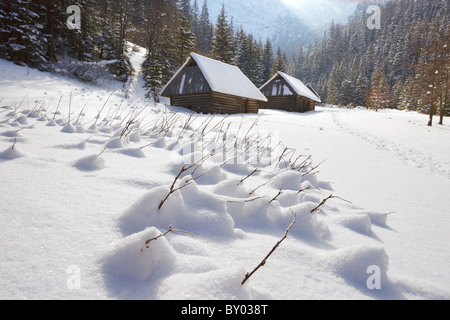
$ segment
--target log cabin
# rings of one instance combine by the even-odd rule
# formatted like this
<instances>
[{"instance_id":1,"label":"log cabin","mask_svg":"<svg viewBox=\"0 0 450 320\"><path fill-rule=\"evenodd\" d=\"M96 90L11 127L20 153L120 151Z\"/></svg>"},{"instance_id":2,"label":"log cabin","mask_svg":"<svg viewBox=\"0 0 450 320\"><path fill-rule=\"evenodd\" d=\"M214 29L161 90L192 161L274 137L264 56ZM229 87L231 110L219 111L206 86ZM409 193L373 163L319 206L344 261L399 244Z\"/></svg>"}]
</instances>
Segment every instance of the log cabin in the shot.
<instances>
[{"instance_id":1,"label":"log cabin","mask_svg":"<svg viewBox=\"0 0 450 320\"><path fill-rule=\"evenodd\" d=\"M316 103L321 103L321 99L315 91L310 89L299 80L282 72L279 72L260 88L260 91L267 97L268 101L261 104L260 108L265 109L276 109L294 112L303 112L314 111Z\"/></svg>"},{"instance_id":2,"label":"log cabin","mask_svg":"<svg viewBox=\"0 0 450 320\"><path fill-rule=\"evenodd\" d=\"M227 64L193 53L191 53L188 59L162 90L161 95L170 98L171 105L187 108L198 113L213 114L259 113L260 103L269 101L259 90L242 72L238 67Z\"/></svg>"}]
</instances>

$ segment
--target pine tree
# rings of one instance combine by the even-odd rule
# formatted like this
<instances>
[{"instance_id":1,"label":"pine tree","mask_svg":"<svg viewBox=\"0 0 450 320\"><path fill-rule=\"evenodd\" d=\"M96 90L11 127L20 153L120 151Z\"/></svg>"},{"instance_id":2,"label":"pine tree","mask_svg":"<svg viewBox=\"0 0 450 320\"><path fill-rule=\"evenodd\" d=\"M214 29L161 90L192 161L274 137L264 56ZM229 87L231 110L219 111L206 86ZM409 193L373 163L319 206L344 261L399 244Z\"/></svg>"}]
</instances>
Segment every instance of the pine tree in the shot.
<instances>
[{"instance_id":1,"label":"pine tree","mask_svg":"<svg viewBox=\"0 0 450 320\"><path fill-rule=\"evenodd\" d=\"M66 48L70 50L69 52L71 57L77 60L91 62L96 60L96 43L98 31L98 27L95 8L92 1L84 0L74 0L71 4L79 7L82 13L81 18L82 27L79 29L67 30Z\"/></svg>"},{"instance_id":2,"label":"pine tree","mask_svg":"<svg viewBox=\"0 0 450 320\"><path fill-rule=\"evenodd\" d=\"M190 25L192 26L194 22L194 16L193 9L191 5L191 1L189 0L178 0L178 5L181 15L185 17Z\"/></svg>"},{"instance_id":3,"label":"pine tree","mask_svg":"<svg viewBox=\"0 0 450 320\"><path fill-rule=\"evenodd\" d=\"M212 40L212 44L211 53L214 59L216 59L225 63L231 64L234 62L233 55L233 35L231 26L227 19L227 17L224 4L222 8L217 20L217 23L214 31L214 35Z\"/></svg>"},{"instance_id":4,"label":"pine tree","mask_svg":"<svg viewBox=\"0 0 450 320\"><path fill-rule=\"evenodd\" d=\"M276 56L273 69L274 69L275 72L281 71L282 72L287 72L287 60L285 54L282 52L280 47L278 47Z\"/></svg>"},{"instance_id":5,"label":"pine tree","mask_svg":"<svg viewBox=\"0 0 450 320\"><path fill-rule=\"evenodd\" d=\"M417 109L417 97L416 99L417 94L415 91L416 87L415 82L415 78L414 76L410 76L406 81L403 86L402 91L399 98L399 103L398 108L399 110L403 110L416 111Z\"/></svg>"},{"instance_id":6,"label":"pine tree","mask_svg":"<svg viewBox=\"0 0 450 320\"><path fill-rule=\"evenodd\" d=\"M257 43L254 39L252 34L246 35L242 29L239 33L237 49L236 64L247 77L259 88L264 82L263 81L262 50L261 45Z\"/></svg>"},{"instance_id":7,"label":"pine tree","mask_svg":"<svg viewBox=\"0 0 450 320\"><path fill-rule=\"evenodd\" d=\"M340 92L339 81L338 68L334 67L329 80L328 85L327 103L333 105L340 105L340 99L339 101Z\"/></svg>"},{"instance_id":8,"label":"pine tree","mask_svg":"<svg viewBox=\"0 0 450 320\"><path fill-rule=\"evenodd\" d=\"M204 0L199 20L199 24L198 28L197 39L198 49L204 54L211 52L211 46L213 35L213 26L210 21L208 5L207 0Z\"/></svg>"},{"instance_id":9,"label":"pine tree","mask_svg":"<svg viewBox=\"0 0 450 320\"><path fill-rule=\"evenodd\" d=\"M151 55L147 55L142 67L143 71L144 85L146 92L145 96L148 100L153 98L154 102L159 103L159 99L158 92L162 85L162 69L160 64Z\"/></svg>"},{"instance_id":10,"label":"pine tree","mask_svg":"<svg viewBox=\"0 0 450 320\"><path fill-rule=\"evenodd\" d=\"M348 80L344 80L341 85L341 90L340 101L342 105L347 106L348 106L355 102L354 97L354 93L355 87L352 81Z\"/></svg>"},{"instance_id":11,"label":"pine tree","mask_svg":"<svg viewBox=\"0 0 450 320\"><path fill-rule=\"evenodd\" d=\"M191 30L191 26L185 15L182 15L177 40L177 46L179 66L183 64L190 53L195 47L195 42L196 38Z\"/></svg>"},{"instance_id":12,"label":"pine tree","mask_svg":"<svg viewBox=\"0 0 450 320\"><path fill-rule=\"evenodd\" d=\"M199 35L200 31L200 13L199 9L198 2L199 1L195 0L194 1L192 8L192 14L193 18L192 23L192 30L193 32L196 37Z\"/></svg>"},{"instance_id":13,"label":"pine tree","mask_svg":"<svg viewBox=\"0 0 450 320\"><path fill-rule=\"evenodd\" d=\"M40 9L39 4L35 1L25 0L19 1L1 1L0 6L0 13L2 24L0 31L0 57L21 65L26 65L33 68L44 70L48 69L48 62L46 58L45 45L46 40L43 34L43 13Z\"/></svg>"},{"instance_id":14,"label":"pine tree","mask_svg":"<svg viewBox=\"0 0 450 320\"><path fill-rule=\"evenodd\" d=\"M262 60L262 79L264 83L271 79L273 75L273 67L274 63L273 46L271 40L267 37L266 43L264 49Z\"/></svg>"},{"instance_id":15,"label":"pine tree","mask_svg":"<svg viewBox=\"0 0 450 320\"><path fill-rule=\"evenodd\" d=\"M368 93L366 106L370 109L377 111L380 109L389 108L391 105L391 99L389 86L385 75L383 71L379 68L377 68L372 76L371 81L371 86Z\"/></svg>"},{"instance_id":16,"label":"pine tree","mask_svg":"<svg viewBox=\"0 0 450 320\"><path fill-rule=\"evenodd\" d=\"M354 101L356 105L360 106L364 106L366 103L366 94L368 90L369 86L369 81L364 73L360 73L362 74L359 74L356 81L355 88Z\"/></svg>"}]
</instances>

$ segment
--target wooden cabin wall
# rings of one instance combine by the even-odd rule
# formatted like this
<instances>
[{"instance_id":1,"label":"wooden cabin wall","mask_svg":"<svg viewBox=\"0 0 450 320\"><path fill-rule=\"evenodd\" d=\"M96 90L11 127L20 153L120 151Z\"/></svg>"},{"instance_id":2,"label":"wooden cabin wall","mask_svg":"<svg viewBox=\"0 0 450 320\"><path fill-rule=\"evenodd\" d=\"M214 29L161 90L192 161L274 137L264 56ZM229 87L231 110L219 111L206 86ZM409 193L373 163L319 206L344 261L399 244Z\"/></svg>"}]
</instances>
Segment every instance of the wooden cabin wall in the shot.
<instances>
[{"instance_id":1,"label":"wooden cabin wall","mask_svg":"<svg viewBox=\"0 0 450 320\"><path fill-rule=\"evenodd\" d=\"M314 111L315 109L315 102L311 100L301 96L297 96L296 100L296 104L295 111L300 112L305 112Z\"/></svg>"},{"instance_id":2,"label":"wooden cabin wall","mask_svg":"<svg viewBox=\"0 0 450 320\"><path fill-rule=\"evenodd\" d=\"M296 111L296 96L269 96L268 98L267 96L268 102L262 102L260 106L260 108L265 109L275 109L287 111Z\"/></svg>"},{"instance_id":3,"label":"wooden cabin wall","mask_svg":"<svg viewBox=\"0 0 450 320\"><path fill-rule=\"evenodd\" d=\"M262 102L259 107L262 109L274 109L287 111L292 112L301 112L301 113L315 110L315 102L304 97L296 95L298 96L277 96L267 97L268 101L267 103Z\"/></svg>"},{"instance_id":4,"label":"wooden cabin wall","mask_svg":"<svg viewBox=\"0 0 450 320\"><path fill-rule=\"evenodd\" d=\"M214 92L212 94L212 113L223 114L249 113L258 113L260 104L257 100L243 98L235 96Z\"/></svg>"},{"instance_id":5,"label":"wooden cabin wall","mask_svg":"<svg viewBox=\"0 0 450 320\"><path fill-rule=\"evenodd\" d=\"M214 114L226 114L249 113L259 113L259 101L250 99L246 99L234 96L212 92L214 93L176 96L171 97L171 105L187 108L195 112L207 114L211 113Z\"/></svg>"},{"instance_id":6,"label":"wooden cabin wall","mask_svg":"<svg viewBox=\"0 0 450 320\"><path fill-rule=\"evenodd\" d=\"M182 107L190 109L195 112L207 114L211 113L211 96L209 92L205 94L195 94L191 95L175 96L171 97L171 105L176 106Z\"/></svg>"},{"instance_id":7,"label":"wooden cabin wall","mask_svg":"<svg viewBox=\"0 0 450 320\"><path fill-rule=\"evenodd\" d=\"M248 99L247 112L248 113L259 113L260 104L261 102L259 101L250 99L249 101Z\"/></svg>"}]
</instances>

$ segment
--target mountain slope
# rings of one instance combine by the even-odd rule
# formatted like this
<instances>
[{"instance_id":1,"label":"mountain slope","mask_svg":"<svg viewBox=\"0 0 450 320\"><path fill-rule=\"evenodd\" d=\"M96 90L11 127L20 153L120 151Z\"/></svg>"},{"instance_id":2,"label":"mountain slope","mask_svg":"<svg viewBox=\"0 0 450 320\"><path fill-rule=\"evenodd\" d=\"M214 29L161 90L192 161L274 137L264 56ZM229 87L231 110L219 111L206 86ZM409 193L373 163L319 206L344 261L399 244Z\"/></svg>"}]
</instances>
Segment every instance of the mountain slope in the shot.
<instances>
[{"instance_id":1,"label":"mountain slope","mask_svg":"<svg viewBox=\"0 0 450 320\"><path fill-rule=\"evenodd\" d=\"M287 52L296 50L300 44L306 45L321 37L324 31L332 21L344 23L348 17L356 8L356 4L347 2L323 0L315 1L269 0L252 0L243 2L238 0L229 0L225 2L225 8L230 20L232 16L235 28L243 26L245 31L254 35L256 39L260 39L264 42L267 37L272 40L275 48L279 46ZM214 24L224 2L221 0L208 0L210 16Z\"/></svg>"}]
</instances>

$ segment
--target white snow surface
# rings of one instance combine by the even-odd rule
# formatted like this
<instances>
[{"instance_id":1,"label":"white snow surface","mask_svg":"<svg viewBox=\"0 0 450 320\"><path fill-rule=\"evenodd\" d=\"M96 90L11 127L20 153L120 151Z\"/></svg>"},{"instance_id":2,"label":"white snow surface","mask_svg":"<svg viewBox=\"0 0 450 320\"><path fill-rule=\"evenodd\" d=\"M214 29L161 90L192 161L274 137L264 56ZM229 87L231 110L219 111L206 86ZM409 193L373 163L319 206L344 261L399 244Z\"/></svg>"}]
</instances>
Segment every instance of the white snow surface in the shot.
<instances>
[{"instance_id":1,"label":"white snow surface","mask_svg":"<svg viewBox=\"0 0 450 320\"><path fill-rule=\"evenodd\" d=\"M416 113L387 110L343 109L327 106L305 115L264 109L259 115L210 116L193 114L183 109L145 101L140 86L142 80L139 76L132 83L130 99L125 99L118 84L108 82L96 87L18 66L1 60L0 68L0 299L233 299L244 300L277 299L450 299L449 204L447 194L450 189L450 129L447 117L445 126L427 127L427 116ZM286 238L257 272L242 286L245 275L256 267L282 237L294 218L294 212L297 218ZM173 186L180 189L170 193L171 186L184 164L195 163L206 155L212 155L182 174ZM299 168L310 154L314 165L324 162L310 173L311 167ZM374 274L380 281L380 288L369 289ZM134 53L131 59L136 66L142 61L142 55ZM330 195L336 196L319 206Z\"/></svg>"}]
</instances>

